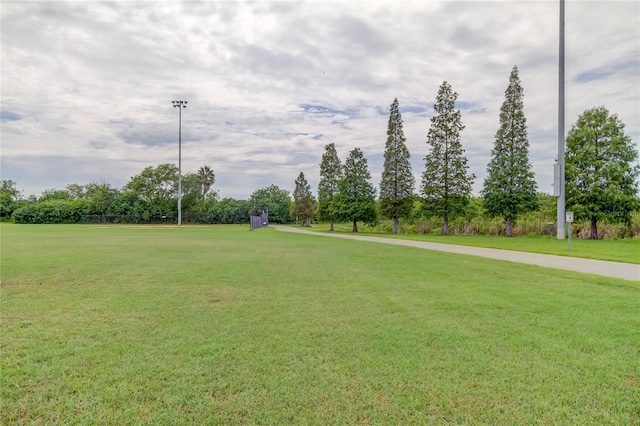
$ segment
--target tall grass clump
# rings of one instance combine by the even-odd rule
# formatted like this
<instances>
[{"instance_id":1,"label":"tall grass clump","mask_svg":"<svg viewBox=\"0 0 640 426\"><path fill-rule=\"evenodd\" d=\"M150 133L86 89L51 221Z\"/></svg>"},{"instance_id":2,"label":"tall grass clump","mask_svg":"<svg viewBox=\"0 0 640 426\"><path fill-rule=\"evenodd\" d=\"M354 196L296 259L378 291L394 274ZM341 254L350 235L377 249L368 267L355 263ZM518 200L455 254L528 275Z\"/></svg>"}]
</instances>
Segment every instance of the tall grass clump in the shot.
<instances>
[{"instance_id":1,"label":"tall grass clump","mask_svg":"<svg viewBox=\"0 0 640 426\"><path fill-rule=\"evenodd\" d=\"M472 235L505 236L507 228L504 218L479 215L472 218L460 217L450 220L450 231L452 235ZM544 236L555 235L556 229L556 218L551 216L546 212L537 211L525 214L514 221L512 236ZM598 223L598 239L640 239L640 214L633 214L629 223L618 223L604 220ZM400 224L399 234L417 235L421 234L442 235L443 223L442 218L434 217L426 218L422 217L406 220ZM586 221L572 223L572 235L576 238L590 238L590 222ZM392 233L392 222L388 220L382 220L367 229L373 232Z\"/></svg>"},{"instance_id":2,"label":"tall grass clump","mask_svg":"<svg viewBox=\"0 0 640 426\"><path fill-rule=\"evenodd\" d=\"M632 222L627 224L623 223L611 223L604 221L598 223L598 239L623 239L640 238L640 223L634 222L632 219ZM588 221L581 221L572 224L572 236L579 238L591 238L591 223Z\"/></svg>"}]
</instances>

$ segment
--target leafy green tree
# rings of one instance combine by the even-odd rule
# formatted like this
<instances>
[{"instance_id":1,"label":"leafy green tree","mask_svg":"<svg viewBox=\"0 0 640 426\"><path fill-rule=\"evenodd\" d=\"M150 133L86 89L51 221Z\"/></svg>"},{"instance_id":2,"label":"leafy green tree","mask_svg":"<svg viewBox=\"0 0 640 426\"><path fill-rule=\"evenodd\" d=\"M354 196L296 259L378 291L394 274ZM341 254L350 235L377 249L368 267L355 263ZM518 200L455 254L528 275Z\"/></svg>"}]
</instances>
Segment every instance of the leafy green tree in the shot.
<instances>
[{"instance_id":1,"label":"leafy green tree","mask_svg":"<svg viewBox=\"0 0 640 426\"><path fill-rule=\"evenodd\" d=\"M273 184L265 188L259 189L253 192L249 200L249 204L252 209L251 214L257 214L261 212L263 208L268 208L269 222L283 223L287 222L290 215L291 205L291 199L288 191L281 189L277 186Z\"/></svg>"},{"instance_id":2,"label":"leafy green tree","mask_svg":"<svg viewBox=\"0 0 640 426\"><path fill-rule=\"evenodd\" d=\"M435 114L431 119L431 124L427 138L427 143L430 147L425 159L425 170L422 177L422 193L424 197L425 207L431 212L440 216L444 219L443 235L449 235L449 218L462 213L470 196L475 175L468 173L467 161L461 144L460 133L464 128L459 110L455 110L455 104L458 94L452 91L451 86L445 80L440 87L434 107Z\"/></svg>"},{"instance_id":3,"label":"leafy green tree","mask_svg":"<svg viewBox=\"0 0 640 426\"><path fill-rule=\"evenodd\" d=\"M338 184L342 176L343 169L335 147L335 143L329 143L325 148L320 165L320 178L318 186L318 203L317 216L320 221L330 221L330 231L334 231L334 221L335 215L334 202L334 198L338 192Z\"/></svg>"},{"instance_id":4,"label":"leafy green tree","mask_svg":"<svg viewBox=\"0 0 640 426\"><path fill-rule=\"evenodd\" d=\"M112 202L119 195L120 191L116 189L107 186L100 189L92 193L89 202L90 209L90 214L97 215L106 215Z\"/></svg>"},{"instance_id":5,"label":"leafy green tree","mask_svg":"<svg viewBox=\"0 0 640 426\"><path fill-rule=\"evenodd\" d=\"M96 215L106 215L113 200L119 195L120 191L111 187L109 183L103 182L94 182L84 185L83 189L84 197L89 200L90 212L89 214Z\"/></svg>"},{"instance_id":6,"label":"leafy green tree","mask_svg":"<svg viewBox=\"0 0 640 426\"><path fill-rule=\"evenodd\" d=\"M215 175L213 170L209 165L201 166L197 172L197 176L202 189L202 199L205 199L206 195L210 189L215 182Z\"/></svg>"},{"instance_id":7,"label":"leafy green tree","mask_svg":"<svg viewBox=\"0 0 640 426\"><path fill-rule=\"evenodd\" d=\"M344 174L338 185L339 190L334 199L335 207L335 213L338 219L352 221L352 232L358 232L357 221L374 222L376 219L376 210L375 189L370 181L371 179L367 161L361 149L356 147L350 153L344 165Z\"/></svg>"},{"instance_id":8,"label":"leafy green tree","mask_svg":"<svg viewBox=\"0 0 640 426\"><path fill-rule=\"evenodd\" d=\"M106 190L112 190L111 185L107 183L103 180L99 182L92 182L84 186L84 192L86 197L91 198L97 194L105 191Z\"/></svg>"},{"instance_id":9,"label":"leafy green tree","mask_svg":"<svg viewBox=\"0 0 640 426\"><path fill-rule=\"evenodd\" d=\"M494 147L491 153L491 159L487 167L487 175L482 193L484 197L484 207L489 215L505 217L507 225L506 235L511 238L513 221L517 216L537 208L537 186L529 159L529 145L523 99L524 94L518 73L518 69L515 65L511 72L509 84L505 92L505 99L501 107L500 118L500 125L495 137Z\"/></svg>"},{"instance_id":10,"label":"leafy green tree","mask_svg":"<svg viewBox=\"0 0 640 426\"><path fill-rule=\"evenodd\" d=\"M472 222L474 219L481 218L483 214L484 206L484 202L483 197L471 196L462 214L461 215L465 220L468 223Z\"/></svg>"},{"instance_id":11,"label":"leafy green tree","mask_svg":"<svg viewBox=\"0 0 640 426\"><path fill-rule=\"evenodd\" d=\"M20 191L16 187L16 183L12 180L2 180L0 183L0 217L7 218L11 216L18 206L18 202L20 199Z\"/></svg>"},{"instance_id":12,"label":"leafy green tree","mask_svg":"<svg viewBox=\"0 0 640 426\"><path fill-rule=\"evenodd\" d=\"M541 192L538 192L537 196L537 200L538 210L541 216L545 218L550 222L554 221L557 217L557 198L553 195Z\"/></svg>"},{"instance_id":13,"label":"leafy green tree","mask_svg":"<svg viewBox=\"0 0 640 426\"><path fill-rule=\"evenodd\" d=\"M150 218L149 207L149 203L137 193L133 191L124 191L115 196L108 209L107 214L121 216L130 216L135 219L127 220L133 222L147 222Z\"/></svg>"},{"instance_id":14,"label":"leafy green tree","mask_svg":"<svg viewBox=\"0 0 640 426\"><path fill-rule=\"evenodd\" d=\"M203 202L202 185L200 177L197 173L187 173L182 176L182 196L181 205L184 212L191 212L203 210Z\"/></svg>"},{"instance_id":15,"label":"leafy green tree","mask_svg":"<svg viewBox=\"0 0 640 426\"><path fill-rule=\"evenodd\" d=\"M37 201L40 202L56 200L71 200L71 194L66 190L62 190L51 188L43 191L40 197L38 197Z\"/></svg>"},{"instance_id":16,"label":"leafy green tree","mask_svg":"<svg viewBox=\"0 0 640 426\"><path fill-rule=\"evenodd\" d=\"M598 238L597 225L599 220L606 219L613 222L624 221L630 223L632 212L638 208L638 177L640 173L640 166L632 164L638 160L638 152L629 136L624 133L625 126L616 114L610 114L606 108L602 106L586 110L572 127L566 139L565 172L566 204L574 211L576 218L590 220L591 224L591 238Z\"/></svg>"},{"instance_id":17,"label":"leafy green tree","mask_svg":"<svg viewBox=\"0 0 640 426\"><path fill-rule=\"evenodd\" d=\"M133 177L123 188L124 192L132 191L138 194L147 201L158 200L165 200L177 197L178 185L178 176L179 170L175 165L166 163L167 164L161 164L156 167L150 166L146 168L139 174Z\"/></svg>"},{"instance_id":18,"label":"leafy green tree","mask_svg":"<svg viewBox=\"0 0 640 426\"><path fill-rule=\"evenodd\" d=\"M315 215L316 205L316 201L311 192L311 188L302 171L295 181L295 188L293 194L293 202L291 214L292 219L301 218L303 225L311 226L311 218Z\"/></svg>"},{"instance_id":19,"label":"leafy green tree","mask_svg":"<svg viewBox=\"0 0 640 426\"><path fill-rule=\"evenodd\" d=\"M0 192L0 218L7 218L11 216L16 208L16 203L12 199L10 194Z\"/></svg>"},{"instance_id":20,"label":"leafy green tree","mask_svg":"<svg viewBox=\"0 0 640 426\"><path fill-rule=\"evenodd\" d=\"M393 233L398 234L399 218L405 217L410 213L413 203L413 197L415 182L410 162L410 154L406 145L406 140L403 130L403 121L400 113L397 97L390 106L390 115L388 123L387 137L384 154L384 165L380 187L380 207L382 215L393 220Z\"/></svg>"},{"instance_id":21,"label":"leafy green tree","mask_svg":"<svg viewBox=\"0 0 640 426\"><path fill-rule=\"evenodd\" d=\"M21 191L18 190L16 182L12 180L0 180L0 194L8 194L13 201L17 201L20 199Z\"/></svg>"},{"instance_id":22,"label":"leafy green tree","mask_svg":"<svg viewBox=\"0 0 640 426\"><path fill-rule=\"evenodd\" d=\"M72 184L67 185L66 190L69 194L70 199L75 200L77 200L86 199L85 188L83 185L79 185L79 184L74 183Z\"/></svg>"},{"instance_id":23,"label":"leafy green tree","mask_svg":"<svg viewBox=\"0 0 640 426\"><path fill-rule=\"evenodd\" d=\"M231 198L223 198L223 199L212 204L208 211L213 215L212 223L235 224L247 223L249 221L250 211L250 206L248 200L238 200Z\"/></svg>"},{"instance_id":24,"label":"leafy green tree","mask_svg":"<svg viewBox=\"0 0 640 426\"><path fill-rule=\"evenodd\" d=\"M138 209L135 215L140 217L140 222L164 216L172 218L177 215L178 177L179 172L178 167L172 164L166 163L155 167L151 166L147 167L139 174L133 177L123 188L123 192L134 192L147 204L143 214ZM184 201L182 207L184 211L192 207L196 200L199 199L200 187L194 174L185 174L183 178L182 197Z\"/></svg>"}]
</instances>

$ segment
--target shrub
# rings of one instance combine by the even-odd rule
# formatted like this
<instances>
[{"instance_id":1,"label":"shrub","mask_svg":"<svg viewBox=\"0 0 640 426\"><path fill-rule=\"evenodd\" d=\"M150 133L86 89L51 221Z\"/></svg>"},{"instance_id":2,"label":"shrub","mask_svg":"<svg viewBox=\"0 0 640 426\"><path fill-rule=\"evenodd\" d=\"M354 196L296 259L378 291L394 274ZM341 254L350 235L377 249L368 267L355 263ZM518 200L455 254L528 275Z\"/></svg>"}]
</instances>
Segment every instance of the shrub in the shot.
<instances>
[{"instance_id":1,"label":"shrub","mask_svg":"<svg viewBox=\"0 0 640 426\"><path fill-rule=\"evenodd\" d=\"M47 223L51 224L72 223L80 223L83 217L89 213L90 207L86 200L52 200L50 201L38 202L26 205L14 211L13 216L15 223L28 224L42 224Z\"/></svg>"}]
</instances>

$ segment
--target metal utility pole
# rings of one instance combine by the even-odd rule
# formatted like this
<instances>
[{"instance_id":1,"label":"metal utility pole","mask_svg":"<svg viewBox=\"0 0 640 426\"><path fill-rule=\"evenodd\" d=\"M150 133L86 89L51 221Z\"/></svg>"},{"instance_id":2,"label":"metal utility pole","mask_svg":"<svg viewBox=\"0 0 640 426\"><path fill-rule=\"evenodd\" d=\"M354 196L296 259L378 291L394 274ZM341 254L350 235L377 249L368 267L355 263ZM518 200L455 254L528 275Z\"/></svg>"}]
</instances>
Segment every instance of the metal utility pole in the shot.
<instances>
[{"instance_id":1,"label":"metal utility pole","mask_svg":"<svg viewBox=\"0 0 640 426\"><path fill-rule=\"evenodd\" d=\"M559 85L558 108L558 159L557 178L555 184L559 186L556 190L557 198L557 239L561 240L565 238L565 167L564 124L565 102L564 98L565 86L565 78L564 74L565 62L565 42L564 37L565 29L564 0L560 0L559 27Z\"/></svg>"},{"instance_id":2,"label":"metal utility pole","mask_svg":"<svg viewBox=\"0 0 640 426\"><path fill-rule=\"evenodd\" d=\"M186 108L187 101L178 100L176 101L172 101L173 107L177 107L179 110L179 169L178 192L178 225L181 225L181 221L182 217L181 212L181 200L182 196L181 179L181 114L182 108Z\"/></svg>"}]
</instances>

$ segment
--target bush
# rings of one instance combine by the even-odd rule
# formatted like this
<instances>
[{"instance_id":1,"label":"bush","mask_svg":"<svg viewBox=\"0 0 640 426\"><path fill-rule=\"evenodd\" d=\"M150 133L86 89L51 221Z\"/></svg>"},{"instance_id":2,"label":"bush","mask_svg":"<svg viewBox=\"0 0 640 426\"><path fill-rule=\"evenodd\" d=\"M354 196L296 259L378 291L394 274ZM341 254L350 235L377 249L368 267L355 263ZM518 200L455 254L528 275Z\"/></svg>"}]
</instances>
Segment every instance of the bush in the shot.
<instances>
[{"instance_id":1,"label":"bush","mask_svg":"<svg viewBox=\"0 0 640 426\"><path fill-rule=\"evenodd\" d=\"M17 209L13 213L13 218L15 223L26 224L46 224L79 223L85 215L89 213L90 207L86 200L52 200L50 201L38 202L26 205Z\"/></svg>"}]
</instances>

